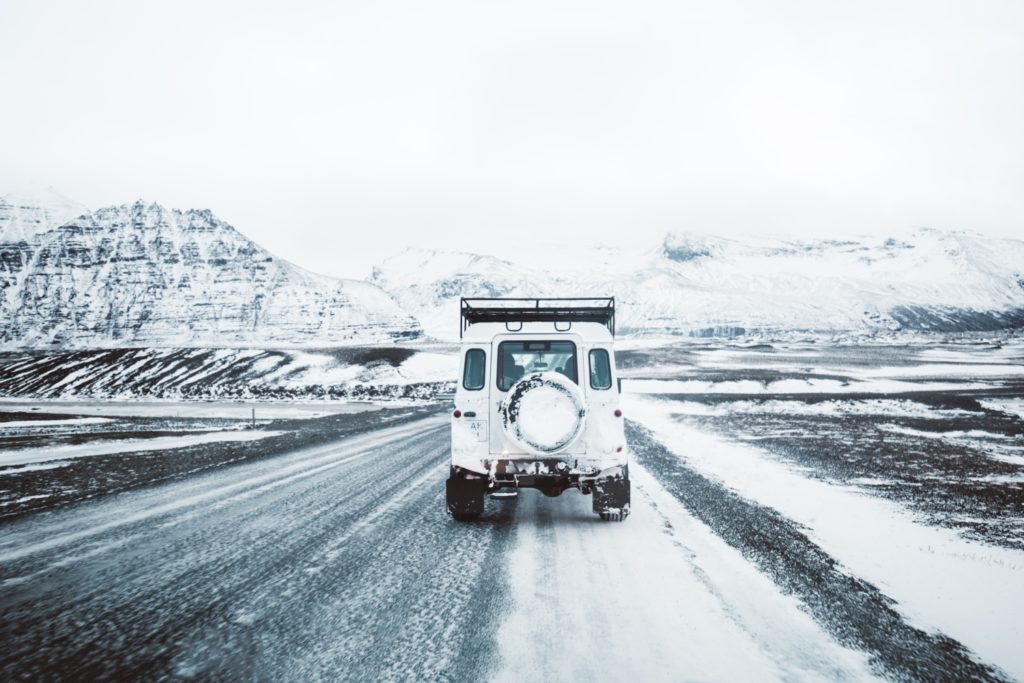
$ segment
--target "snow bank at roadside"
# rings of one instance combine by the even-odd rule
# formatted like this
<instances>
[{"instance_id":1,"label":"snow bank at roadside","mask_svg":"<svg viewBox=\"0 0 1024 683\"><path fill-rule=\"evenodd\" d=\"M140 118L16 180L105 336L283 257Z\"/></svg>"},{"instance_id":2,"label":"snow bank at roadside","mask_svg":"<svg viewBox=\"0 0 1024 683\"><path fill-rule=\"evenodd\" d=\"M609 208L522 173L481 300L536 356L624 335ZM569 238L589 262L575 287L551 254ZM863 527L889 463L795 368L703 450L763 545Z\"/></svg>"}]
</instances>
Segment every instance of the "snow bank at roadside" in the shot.
<instances>
[{"instance_id":1,"label":"snow bank at roadside","mask_svg":"<svg viewBox=\"0 0 1024 683\"><path fill-rule=\"evenodd\" d=\"M203 444L239 441L253 441L279 435L284 432L270 431L224 431L182 436L157 437L145 439L104 440L80 444L6 450L0 454L0 467L24 465L49 461L135 452L174 449Z\"/></svg>"},{"instance_id":2,"label":"snow bank at roadside","mask_svg":"<svg viewBox=\"0 0 1024 683\"><path fill-rule=\"evenodd\" d=\"M9 429L72 427L101 424L112 422L110 418L91 417L87 418L51 419L0 421L0 432Z\"/></svg>"},{"instance_id":3,"label":"snow bank at roadside","mask_svg":"<svg viewBox=\"0 0 1024 683\"><path fill-rule=\"evenodd\" d=\"M676 417L673 402L637 396L624 396L627 414L641 422L672 452L691 467L727 485L745 497L772 508L806 528L811 539L855 575L870 582L896 601L897 607L913 624L930 631L940 631L964 644L983 658L1019 678L1024 678L1024 621L1024 553L964 539L951 530L929 526L919 521L900 505L848 488L810 479L751 445L734 443L694 429Z\"/></svg>"}]
</instances>

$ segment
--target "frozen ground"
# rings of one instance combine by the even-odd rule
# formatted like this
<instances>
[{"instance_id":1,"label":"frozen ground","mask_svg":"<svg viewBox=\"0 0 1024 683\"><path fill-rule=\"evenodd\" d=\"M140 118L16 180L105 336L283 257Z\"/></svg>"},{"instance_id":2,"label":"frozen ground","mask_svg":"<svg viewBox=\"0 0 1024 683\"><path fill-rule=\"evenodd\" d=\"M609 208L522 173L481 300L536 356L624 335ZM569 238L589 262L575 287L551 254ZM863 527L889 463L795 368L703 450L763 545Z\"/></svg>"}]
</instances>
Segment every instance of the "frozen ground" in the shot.
<instances>
[{"instance_id":1,"label":"frozen ground","mask_svg":"<svg viewBox=\"0 0 1024 683\"><path fill-rule=\"evenodd\" d=\"M23 449L157 445L159 439L187 439L186 447L103 453L0 468L0 677L5 679L394 680L1023 680L1024 538L1024 352L1008 346L824 347L637 346L620 353L620 362L637 390L624 398L632 450L633 514L623 524L602 524L590 511L590 500L571 490L555 500L527 490L514 499L492 499L476 523L455 524L443 510L448 436L445 404L338 411L331 405L257 403L256 429L251 429L251 404L20 402L0 405L0 456ZM196 442L203 434L265 434L256 441Z\"/></svg>"},{"instance_id":2,"label":"frozen ground","mask_svg":"<svg viewBox=\"0 0 1024 683\"><path fill-rule=\"evenodd\" d=\"M131 453L178 449L199 445L237 441L241 442L252 441L279 435L281 432L252 430L246 431L240 430L209 432L186 436L153 437L140 439L96 440L90 443L7 449L0 453L0 467L38 463L56 460L113 455L123 453Z\"/></svg>"},{"instance_id":3,"label":"frozen ground","mask_svg":"<svg viewBox=\"0 0 1024 683\"><path fill-rule=\"evenodd\" d=\"M370 403L331 401L256 402L206 401L182 401L151 399L117 400L51 400L5 398L0 401L0 428L11 428L17 426L15 422L4 421L3 413L28 413L44 409L48 413L58 415L88 415L126 417L189 418L230 418L244 421L255 416L258 420L292 418L313 418L336 414L379 410L382 405ZM39 426L55 424L48 419Z\"/></svg>"},{"instance_id":4,"label":"frozen ground","mask_svg":"<svg viewBox=\"0 0 1024 683\"><path fill-rule=\"evenodd\" d=\"M432 400L437 394L453 390L458 359L451 346L426 344L316 349L174 348L129 348L82 351L24 351L0 352L0 398L134 400L138 399L244 401L289 400L316 401L400 399L411 400Z\"/></svg>"}]
</instances>

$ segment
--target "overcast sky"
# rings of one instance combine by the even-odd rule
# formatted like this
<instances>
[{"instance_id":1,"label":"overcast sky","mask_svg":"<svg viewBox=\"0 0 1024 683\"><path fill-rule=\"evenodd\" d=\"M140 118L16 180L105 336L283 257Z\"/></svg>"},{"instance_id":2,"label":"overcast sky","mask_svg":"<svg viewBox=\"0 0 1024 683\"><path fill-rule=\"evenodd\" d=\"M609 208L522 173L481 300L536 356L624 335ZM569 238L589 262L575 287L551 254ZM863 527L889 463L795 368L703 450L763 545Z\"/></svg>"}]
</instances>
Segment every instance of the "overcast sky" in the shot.
<instances>
[{"instance_id":1,"label":"overcast sky","mask_svg":"<svg viewBox=\"0 0 1024 683\"><path fill-rule=\"evenodd\" d=\"M650 2L479 2L60 2L0 0L0 192L47 184L93 208L143 198L179 208L208 208L272 251L315 271L361 278L376 260L406 245L501 252L503 245L575 240L604 242L653 241L666 230L692 230L730 235L884 233L931 226L1024 237L1024 1Z\"/></svg>"}]
</instances>

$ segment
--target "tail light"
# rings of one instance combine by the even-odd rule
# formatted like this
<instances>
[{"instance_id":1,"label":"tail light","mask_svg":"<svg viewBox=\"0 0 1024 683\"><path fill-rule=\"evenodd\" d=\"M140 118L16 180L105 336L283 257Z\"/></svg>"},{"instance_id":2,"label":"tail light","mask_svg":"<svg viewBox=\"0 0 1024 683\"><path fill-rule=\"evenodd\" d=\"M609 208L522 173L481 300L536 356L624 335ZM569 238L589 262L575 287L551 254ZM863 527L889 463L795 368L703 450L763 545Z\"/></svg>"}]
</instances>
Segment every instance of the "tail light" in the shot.
<instances>
[{"instance_id":1,"label":"tail light","mask_svg":"<svg viewBox=\"0 0 1024 683\"><path fill-rule=\"evenodd\" d=\"M456 409L453 413L453 417L458 418L462 417L462 413L460 410Z\"/></svg>"}]
</instances>

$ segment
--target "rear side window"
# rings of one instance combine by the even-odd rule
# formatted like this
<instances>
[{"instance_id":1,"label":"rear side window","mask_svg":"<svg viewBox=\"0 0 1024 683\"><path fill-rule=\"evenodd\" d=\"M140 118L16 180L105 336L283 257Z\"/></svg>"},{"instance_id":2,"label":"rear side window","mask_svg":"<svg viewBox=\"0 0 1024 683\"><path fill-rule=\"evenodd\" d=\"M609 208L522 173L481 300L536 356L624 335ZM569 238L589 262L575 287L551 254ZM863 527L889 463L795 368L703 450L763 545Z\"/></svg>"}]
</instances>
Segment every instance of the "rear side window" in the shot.
<instances>
[{"instance_id":1,"label":"rear side window","mask_svg":"<svg viewBox=\"0 0 1024 683\"><path fill-rule=\"evenodd\" d=\"M590 381L590 385L593 389L604 390L610 389L612 382L609 355L607 349L592 349L589 353Z\"/></svg>"},{"instance_id":2,"label":"rear side window","mask_svg":"<svg viewBox=\"0 0 1024 683\"><path fill-rule=\"evenodd\" d=\"M466 353L463 381L463 387L468 390L479 390L483 388L485 384L485 352L481 349L469 349Z\"/></svg>"}]
</instances>

